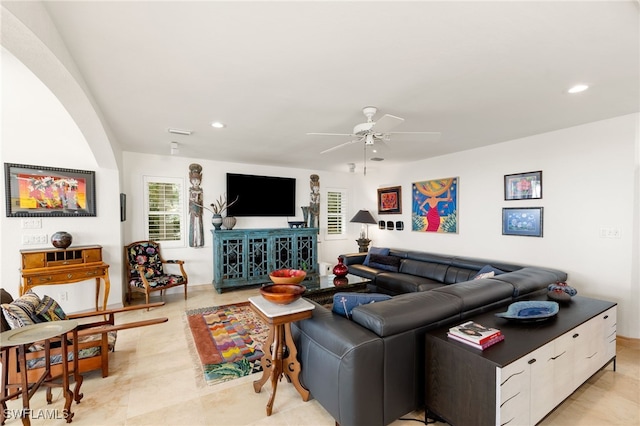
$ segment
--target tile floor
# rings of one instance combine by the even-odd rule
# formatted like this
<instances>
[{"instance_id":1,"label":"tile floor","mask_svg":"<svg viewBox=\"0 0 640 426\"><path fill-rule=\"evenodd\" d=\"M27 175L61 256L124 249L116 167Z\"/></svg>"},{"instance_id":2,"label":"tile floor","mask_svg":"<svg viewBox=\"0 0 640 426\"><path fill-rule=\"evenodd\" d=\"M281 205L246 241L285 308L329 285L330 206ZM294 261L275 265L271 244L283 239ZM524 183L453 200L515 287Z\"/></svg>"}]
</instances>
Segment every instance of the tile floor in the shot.
<instances>
[{"instance_id":1,"label":"tile floor","mask_svg":"<svg viewBox=\"0 0 640 426\"><path fill-rule=\"evenodd\" d=\"M103 379L99 372L86 373L82 389L84 397L80 405L73 404L75 415L72 425L226 425L335 425L334 419L314 400L303 402L293 387L285 382L279 384L272 415L266 416L265 407L269 397L270 383L266 384L261 393L254 393L251 382L256 378L251 376L213 386L204 385L189 348L190 335L184 321L184 310L244 301L259 292L256 288L218 294L210 284L190 287L188 300L184 301L181 294L166 295L166 306L148 311L135 311L118 317L121 322L161 316L169 317L168 323L137 329L126 330L119 333L115 352L110 354L110 376ZM540 423L545 426L558 425L640 425L640 346L618 343L617 371L613 373L611 365L594 376ZM46 406L44 390L40 390L32 399L31 409L42 415L44 409L62 409L63 399L59 390L55 388L53 405ZM64 425L64 420L35 418L31 424ZM424 411L416 411L403 417L424 421ZM20 400L8 402L8 409L20 409ZM392 426L417 424L409 420L397 420ZM8 419L7 425L20 424L20 420Z\"/></svg>"}]
</instances>

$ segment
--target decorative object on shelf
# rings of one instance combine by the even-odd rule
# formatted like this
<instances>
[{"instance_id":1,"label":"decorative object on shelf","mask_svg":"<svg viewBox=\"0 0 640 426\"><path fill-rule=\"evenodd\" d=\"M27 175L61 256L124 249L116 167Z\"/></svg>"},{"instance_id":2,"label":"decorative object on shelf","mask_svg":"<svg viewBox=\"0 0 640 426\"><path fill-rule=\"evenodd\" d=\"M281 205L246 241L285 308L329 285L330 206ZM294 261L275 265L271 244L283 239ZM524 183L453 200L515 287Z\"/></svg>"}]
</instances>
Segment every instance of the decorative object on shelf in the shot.
<instances>
[{"instance_id":1,"label":"decorative object on shelf","mask_svg":"<svg viewBox=\"0 0 640 426\"><path fill-rule=\"evenodd\" d=\"M402 200L401 191L401 186L396 186L394 187L380 188L377 190L378 210L378 214L401 214L402 212L401 204Z\"/></svg>"},{"instance_id":2,"label":"decorative object on shelf","mask_svg":"<svg viewBox=\"0 0 640 426\"><path fill-rule=\"evenodd\" d=\"M72 242L72 235L67 232L63 231L59 231L54 233L51 237L51 242L54 247L64 249L68 248Z\"/></svg>"},{"instance_id":3,"label":"decorative object on shelf","mask_svg":"<svg viewBox=\"0 0 640 426\"><path fill-rule=\"evenodd\" d=\"M345 277L348 273L348 269L347 265L344 265L342 257L338 257L338 264L335 265L333 269L333 274L337 277Z\"/></svg>"},{"instance_id":4,"label":"decorative object on shelf","mask_svg":"<svg viewBox=\"0 0 640 426\"><path fill-rule=\"evenodd\" d=\"M543 237L543 207L528 207L524 208L502 208L502 235L509 235L539 237Z\"/></svg>"},{"instance_id":5,"label":"decorative object on shelf","mask_svg":"<svg viewBox=\"0 0 640 426\"><path fill-rule=\"evenodd\" d=\"M320 189L319 176L316 174L311 174L310 177L310 203L309 207L310 215L309 227L314 228L319 228L320 202Z\"/></svg>"},{"instance_id":6,"label":"decorative object on shelf","mask_svg":"<svg viewBox=\"0 0 640 426\"><path fill-rule=\"evenodd\" d=\"M302 221L289 221L288 224L291 229L301 228L305 228L306 226L306 222Z\"/></svg>"},{"instance_id":7,"label":"decorative object on shelf","mask_svg":"<svg viewBox=\"0 0 640 426\"><path fill-rule=\"evenodd\" d=\"M282 269L276 270L270 273L269 276L271 280L274 284L297 284L301 282L305 279L306 275L306 271L297 269L292 269L286 268Z\"/></svg>"},{"instance_id":8,"label":"decorative object on shelf","mask_svg":"<svg viewBox=\"0 0 640 426\"><path fill-rule=\"evenodd\" d=\"M504 175L504 200L510 200L535 199L542 199L542 171L535 171L524 173Z\"/></svg>"},{"instance_id":9,"label":"decorative object on shelf","mask_svg":"<svg viewBox=\"0 0 640 426\"><path fill-rule=\"evenodd\" d=\"M204 232L202 215L203 211L202 202L203 204L203 191L201 187L202 177L202 166L196 163L189 164L189 180L191 184L189 191L189 246L197 248L204 246Z\"/></svg>"},{"instance_id":10,"label":"decorative object on shelf","mask_svg":"<svg viewBox=\"0 0 640 426\"><path fill-rule=\"evenodd\" d=\"M306 289L303 285L297 284L267 284L260 288L260 292L265 299L273 303L280 304L289 304L294 302L300 298Z\"/></svg>"},{"instance_id":11,"label":"decorative object on shelf","mask_svg":"<svg viewBox=\"0 0 640 426\"><path fill-rule=\"evenodd\" d=\"M216 213L215 212L212 216L212 224L216 230L220 230L222 226L223 222L223 219L221 215Z\"/></svg>"},{"instance_id":12,"label":"decorative object on shelf","mask_svg":"<svg viewBox=\"0 0 640 426\"><path fill-rule=\"evenodd\" d=\"M95 177L95 172L91 171L67 169L28 165L5 163L6 217L57 217L96 216Z\"/></svg>"},{"instance_id":13,"label":"decorative object on shelf","mask_svg":"<svg viewBox=\"0 0 640 426\"><path fill-rule=\"evenodd\" d=\"M453 177L419 182L414 182L412 186L413 199L412 210L412 231L446 233L457 233L458 178Z\"/></svg>"},{"instance_id":14,"label":"decorative object on shelf","mask_svg":"<svg viewBox=\"0 0 640 426\"><path fill-rule=\"evenodd\" d=\"M559 310L559 306L557 302L553 301L523 301L510 304L506 312L496 313L495 316L511 320L527 322L525 321L541 321L546 320L556 315Z\"/></svg>"},{"instance_id":15,"label":"decorative object on shelf","mask_svg":"<svg viewBox=\"0 0 640 426\"><path fill-rule=\"evenodd\" d=\"M570 302L572 297L577 294L577 290L563 282L559 282L554 284L550 284L548 287L548 291L547 296L551 299L560 302Z\"/></svg>"},{"instance_id":16,"label":"decorative object on shelf","mask_svg":"<svg viewBox=\"0 0 640 426\"><path fill-rule=\"evenodd\" d=\"M370 241L368 238L368 225L377 223L376 221L368 210L359 210L357 214L352 218L350 222L355 223L361 223L360 238L356 241L359 246L359 252L367 252Z\"/></svg>"},{"instance_id":17,"label":"decorative object on shelf","mask_svg":"<svg viewBox=\"0 0 640 426\"><path fill-rule=\"evenodd\" d=\"M395 226L396 230L398 230L399 231L404 230L404 225L403 221L396 221Z\"/></svg>"},{"instance_id":18,"label":"decorative object on shelf","mask_svg":"<svg viewBox=\"0 0 640 426\"><path fill-rule=\"evenodd\" d=\"M227 216L222 219L222 224L227 230L231 230L236 225L237 221L237 219L235 217L231 216Z\"/></svg>"},{"instance_id":19,"label":"decorative object on shelf","mask_svg":"<svg viewBox=\"0 0 640 426\"><path fill-rule=\"evenodd\" d=\"M301 206L301 208L303 212L303 220L306 228L307 225L308 227L309 221L309 211L310 207L308 206Z\"/></svg>"}]
</instances>

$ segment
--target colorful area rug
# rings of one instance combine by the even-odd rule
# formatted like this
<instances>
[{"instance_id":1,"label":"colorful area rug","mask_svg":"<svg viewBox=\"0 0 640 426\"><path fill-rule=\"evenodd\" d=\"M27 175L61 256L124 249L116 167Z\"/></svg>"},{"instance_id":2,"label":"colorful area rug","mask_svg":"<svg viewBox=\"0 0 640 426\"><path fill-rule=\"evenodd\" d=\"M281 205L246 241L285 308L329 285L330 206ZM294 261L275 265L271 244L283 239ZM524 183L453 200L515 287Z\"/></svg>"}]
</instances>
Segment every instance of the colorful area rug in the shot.
<instances>
[{"instance_id":1,"label":"colorful area rug","mask_svg":"<svg viewBox=\"0 0 640 426\"><path fill-rule=\"evenodd\" d=\"M197 309L186 311L186 318L201 365L206 383L211 385L227 381L262 371L260 360L263 355L262 348L267 339L269 328L254 312L250 307L248 302Z\"/></svg>"}]
</instances>

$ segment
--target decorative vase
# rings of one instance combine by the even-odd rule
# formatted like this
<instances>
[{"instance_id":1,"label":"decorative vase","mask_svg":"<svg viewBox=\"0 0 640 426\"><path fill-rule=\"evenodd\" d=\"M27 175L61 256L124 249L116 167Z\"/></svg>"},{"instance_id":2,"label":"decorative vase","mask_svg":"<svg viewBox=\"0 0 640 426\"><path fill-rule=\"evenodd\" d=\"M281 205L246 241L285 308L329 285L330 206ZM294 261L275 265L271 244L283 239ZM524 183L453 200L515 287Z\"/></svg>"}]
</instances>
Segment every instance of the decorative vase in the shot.
<instances>
[{"instance_id":1,"label":"decorative vase","mask_svg":"<svg viewBox=\"0 0 640 426\"><path fill-rule=\"evenodd\" d=\"M236 224L237 220L235 217L231 216L226 216L226 217L222 219L222 223L225 228L226 229L231 230Z\"/></svg>"},{"instance_id":2,"label":"decorative vase","mask_svg":"<svg viewBox=\"0 0 640 426\"><path fill-rule=\"evenodd\" d=\"M304 227L306 227L308 226L309 218L309 206L301 206L302 212L303 210L303 215Z\"/></svg>"},{"instance_id":3,"label":"decorative vase","mask_svg":"<svg viewBox=\"0 0 640 426\"><path fill-rule=\"evenodd\" d=\"M338 259L338 264L334 266L333 270L333 274L337 277L345 277L348 273L348 268L343 262L343 260L340 256Z\"/></svg>"},{"instance_id":4,"label":"decorative vase","mask_svg":"<svg viewBox=\"0 0 640 426\"><path fill-rule=\"evenodd\" d=\"M220 230L223 223L223 219L221 215L219 214L213 214L212 219L212 224L216 230Z\"/></svg>"},{"instance_id":5,"label":"decorative vase","mask_svg":"<svg viewBox=\"0 0 640 426\"><path fill-rule=\"evenodd\" d=\"M72 235L67 232L63 231L59 231L54 233L51 237L51 242L55 248L60 248L65 249L71 245L72 241Z\"/></svg>"}]
</instances>

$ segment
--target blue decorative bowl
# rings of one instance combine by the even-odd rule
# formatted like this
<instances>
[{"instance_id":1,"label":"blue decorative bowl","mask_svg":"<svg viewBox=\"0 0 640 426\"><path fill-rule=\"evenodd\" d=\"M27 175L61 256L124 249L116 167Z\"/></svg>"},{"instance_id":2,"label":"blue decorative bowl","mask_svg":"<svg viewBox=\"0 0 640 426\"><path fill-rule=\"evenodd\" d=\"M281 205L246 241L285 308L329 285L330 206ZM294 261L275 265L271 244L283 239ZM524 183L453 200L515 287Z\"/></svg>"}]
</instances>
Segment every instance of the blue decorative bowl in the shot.
<instances>
[{"instance_id":1,"label":"blue decorative bowl","mask_svg":"<svg viewBox=\"0 0 640 426\"><path fill-rule=\"evenodd\" d=\"M507 311L502 313L496 313L495 316L511 320L524 321L538 321L548 319L556 315L559 310L559 306L557 302L549 301L523 301L510 304Z\"/></svg>"}]
</instances>

